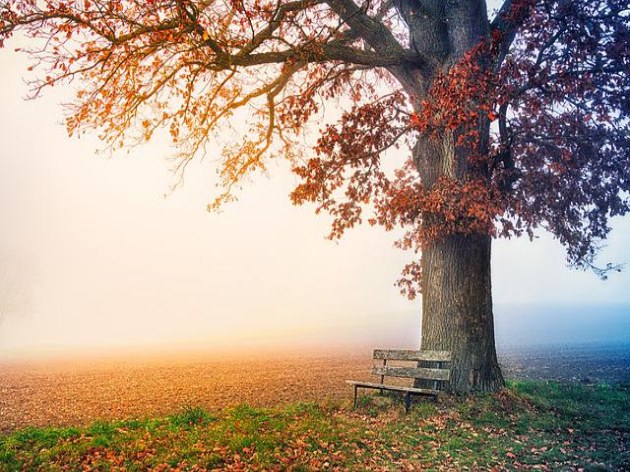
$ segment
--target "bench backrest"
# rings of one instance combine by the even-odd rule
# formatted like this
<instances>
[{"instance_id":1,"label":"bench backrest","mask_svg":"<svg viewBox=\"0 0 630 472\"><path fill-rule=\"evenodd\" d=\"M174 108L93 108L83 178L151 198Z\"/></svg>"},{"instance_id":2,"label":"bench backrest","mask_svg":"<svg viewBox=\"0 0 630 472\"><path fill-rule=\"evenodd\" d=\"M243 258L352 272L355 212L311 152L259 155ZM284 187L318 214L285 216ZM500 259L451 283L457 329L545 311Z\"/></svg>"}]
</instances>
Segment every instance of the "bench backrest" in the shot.
<instances>
[{"instance_id":1,"label":"bench backrest","mask_svg":"<svg viewBox=\"0 0 630 472\"><path fill-rule=\"evenodd\" d=\"M445 368L445 364L450 363L452 354L448 351L416 350L394 350L376 349L373 353L373 359L383 361L383 365L373 367L372 373L381 377L381 383L384 383L384 377L396 377L420 379L424 379L438 381L448 381L450 378L450 369ZM430 365L435 367L399 366L386 365L388 361L413 361L422 362L422 365Z\"/></svg>"}]
</instances>

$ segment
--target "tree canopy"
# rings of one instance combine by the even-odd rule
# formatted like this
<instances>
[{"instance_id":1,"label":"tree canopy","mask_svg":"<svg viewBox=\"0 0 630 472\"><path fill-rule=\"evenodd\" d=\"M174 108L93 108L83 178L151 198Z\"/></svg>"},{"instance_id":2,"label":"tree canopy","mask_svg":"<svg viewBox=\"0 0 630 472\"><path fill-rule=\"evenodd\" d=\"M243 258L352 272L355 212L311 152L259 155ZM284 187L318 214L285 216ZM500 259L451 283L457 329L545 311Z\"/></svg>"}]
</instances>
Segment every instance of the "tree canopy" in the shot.
<instances>
[{"instance_id":1,"label":"tree canopy","mask_svg":"<svg viewBox=\"0 0 630 472\"><path fill-rule=\"evenodd\" d=\"M32 95L61 83L72 83L77 92L66 120L70 135L97 128L103 141L114 148L139 144L165 128L178 152L181 171L192 158L220 149L219 174L222 187L210 208L216 208L234 197L234 189L249 175L266 170L270 158L288 158L300 181L290 197L295 204L310 202L333 217L331 237L340 237L344 231L364 221L391 229L400 225L408 230L398 245L421 252L423 245L451 234L484 234L503 237L531 235L540 227L549 231L566 247L569 264L592 268L599 243L610 232L609 218L630 211L630 9L627 0L508 0L487 20L485 1L335 0L0 0L0 45L7 45L12 34L21 33L33 38L26 51L32 59ZM464 157L437 172L419 172L425 163L409 150L423 141L435 146L455 146ZM331 100L343 111L338 121L327 121L312 148L305 144L304 132L321 120ZM418 262L405 267L400 285L410 297L416 294L421 271ZM391 172L388 150L401 148L408 160ZM480 39L471 47L462 35Z\"/></svg>"}]
</instances>

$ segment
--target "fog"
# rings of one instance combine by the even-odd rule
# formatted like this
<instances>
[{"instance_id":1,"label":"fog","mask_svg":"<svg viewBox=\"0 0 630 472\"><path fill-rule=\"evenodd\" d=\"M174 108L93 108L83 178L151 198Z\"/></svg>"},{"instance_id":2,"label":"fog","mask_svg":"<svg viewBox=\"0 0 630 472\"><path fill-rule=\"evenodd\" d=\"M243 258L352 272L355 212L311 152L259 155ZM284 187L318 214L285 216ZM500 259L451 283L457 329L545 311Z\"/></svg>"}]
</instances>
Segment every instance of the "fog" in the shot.
<instances>
[{"instance_id":1,"label":"fog","mask_svg":"<svg viewBox=\"0 0 630 472\"><path fill-rule=\"evenodd\" d=\"M420 302L403 299L394 284L404 264L413 257L391 247L397 235L366 226L350 232L341 242L326 241L329 219L314 215L313 207L292 207L287 196L297 181L283 163L270 168L271 178L260 177L244 185L238 202L227 206L221 214L209 214L205 208L212 199L214 180L212 156L188 167L183 186L171 192L175 180L166 158L174 152L161 140L106 158L94 155L100 144L95 137L68 138L62 125L62 102L69 99L70 88L50 90L41 100L24 101L26 59L12 52L12 42L0 55L0 136L3 144L0 150L0 283L11 291L0 292L2 305L10 308L0 321L0 357L49 356L62 352L105 352L131 348L140 351L171 349L319 348L392 343L413 347L420 336ZM536 241L496 241L493 257L493 284L499 326L515 326L526 318L515 306L589 305L576 326L603 322L598 307L621 306L619 330L628 334L626 306L630 305L630 277L628 269L604 282L588 272L570 272L565 266L561 247L545 235ZM600 262L630 262L630 224L627 219L615 221L615 228ZM572 338L589 338L591 331L586 328Z\"/></svg>"}]
</instances>

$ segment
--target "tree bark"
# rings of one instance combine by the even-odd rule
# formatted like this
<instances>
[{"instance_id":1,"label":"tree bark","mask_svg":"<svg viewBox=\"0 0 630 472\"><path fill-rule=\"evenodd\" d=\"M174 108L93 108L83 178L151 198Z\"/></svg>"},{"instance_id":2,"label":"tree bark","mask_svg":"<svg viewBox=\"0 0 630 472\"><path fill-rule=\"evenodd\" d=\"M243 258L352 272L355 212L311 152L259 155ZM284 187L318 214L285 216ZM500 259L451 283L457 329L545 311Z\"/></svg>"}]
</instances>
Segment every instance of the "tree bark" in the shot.
<instances>
[{"instance_id":1,"label":"tree bark","mask_svg":"<svg viewBox=\"0 0 630 472\"><path fill-rule=\"evenodd\" d=\"M431 350L448 350L452 352L450 391L458 393L466 393L472 391L494 392L504 386L504 380L497 360L495 344L491 284L491 249L492 237L487 234L456 233L438 237L434 240L425 242L422 251L422 331L421 348ZM441 138L421 137L414 149L414 157L422 183L427 188L432 188L440 176L464 183L468 177L487 179L487 174L482 167L470 165L468 158L472 149L457 146L457 132L444 132ZM478 152L487 153L489 137L489 122L484 119L479 124ZM439 215L424 214L422 225L435 224Z\"/></svg>"},{"instance_id":2,"label":"tree bark","mask_svg":"<svg viewBox=\"0 0 630 472\"><path fill-rule=\"evenodd\" d=\"M425 243L422 249L422 315L421 348L431 350L447 350L452 352L450 391L458 393L466 393L472 391L494 392L504 386L504 381L497 359L495 346L491 283L491 249L492 237L487 234L456 233L446 235ZM446 132L439 138L421 137L414 149L414 157L423 185L427 188L432 188L440 176L464 183L467 177L488 178L483 168L471 166L468 160L471 150L456 146L457 133ZM489 122L483 119L479 126L478 152L487 152L489 133ZM432 219L441 217L425 213L422 224L428 226L437 222Z\"/></svg>"},{"instance_id":3,"label":"tree bark","mask_svg":"<svg viewBox=\"0 0 630 472\"><path fill-rule=\"evenodd\" d=\"M450 350L452 354L450 390L459 393L474 391L495 391L505 384L496 356L491 289L491 237L485 234L451 234L425 244L422 250L422 349ZM399 79L419 111L437 73L446 72L452 67L490 31L485 0L398 0L395 4L409 28L411 47L424 57L431 58L415 75L408 73L404 77L420 77L413 83ZM440 138L421 136L412 152L423 186L430 190L441 176L463 183L471 176L487 180L486 172L467 161L472 149L456 146L458 130L444 132ZM480 120L478 150L482 154L487 150L489 139L489 120ZM424 225L430 225L438 215L422 215Z\"/></svg>"},{"instance_id":4,"label":"tree bark","mask_svg":"<svg viewBox=\"0 0 630 472\"><path fill-rule=\"evenodd\" d=\"M450 390L459 393L474 391L494 391L503 387L504 381L497 359L495 346L491 288L491 237L484 235L452 235L426 246L422 253L423 289L422 349L441 350L450 350L452 354Z\"/></svg>"}]
</instances>

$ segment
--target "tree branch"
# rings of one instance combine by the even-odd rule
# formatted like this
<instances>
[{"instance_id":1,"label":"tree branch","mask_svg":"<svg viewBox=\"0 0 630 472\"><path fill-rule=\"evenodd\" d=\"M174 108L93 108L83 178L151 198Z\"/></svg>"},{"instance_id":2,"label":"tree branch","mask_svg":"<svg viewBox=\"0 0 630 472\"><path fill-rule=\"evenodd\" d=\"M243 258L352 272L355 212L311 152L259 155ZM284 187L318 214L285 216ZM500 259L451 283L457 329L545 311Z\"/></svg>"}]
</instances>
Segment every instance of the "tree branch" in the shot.
<instances>
[{"instance_id":1,"label":"tree branch","mask_svg":"<svg viewBox=\"0 0 630 472\"><path fill-rule=\"evenodd\" d=\"M392 32L376 19L371 17L352 0L327 0L327 3L334 12L360 37L364 40L379 54L392 55L403 55L405 50L401 44L397 41Z\"/></svg>"},{"instance_id":2,"label":"tree branch","mask_svg":"<svg viewBox=\"0 0 630 472\"><path fill-rule=\"evenodd\" d=\"M495 70L499 69L509 51L511 46L515 39L519 28L524 24L533 9L535 1L529 0L505 0L494 20L492 21L490 29L493 36L499 34L499 51L495 61Z\"/></svg>"},{"instance_id":3,"label":"tree branch","mask_svg":"<svg viewBox=\"0 0 630 472\"><path fill-rule=\"evenodd\" d=\"M321 62L342 61L358 65L377 67L386 67L399 66L405 64L415 64L419 65L423 63L411 50L403 50L399 53L387 55L369 51L360 50L345 46L338 42L332 42L323 45L319 50L293 49L282 51L253 54L242 56L238 54L225 57L233 66L247 66L277 63L283 63L292 58L303 58L310 62Z\"/></svg>"}]
</instances>

